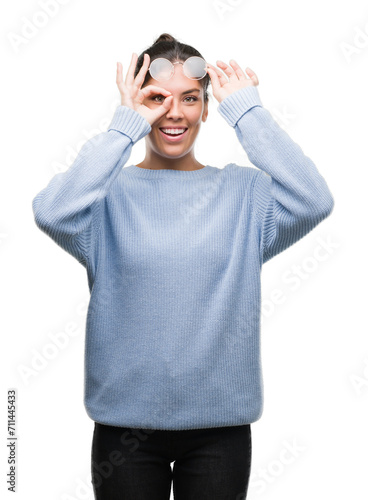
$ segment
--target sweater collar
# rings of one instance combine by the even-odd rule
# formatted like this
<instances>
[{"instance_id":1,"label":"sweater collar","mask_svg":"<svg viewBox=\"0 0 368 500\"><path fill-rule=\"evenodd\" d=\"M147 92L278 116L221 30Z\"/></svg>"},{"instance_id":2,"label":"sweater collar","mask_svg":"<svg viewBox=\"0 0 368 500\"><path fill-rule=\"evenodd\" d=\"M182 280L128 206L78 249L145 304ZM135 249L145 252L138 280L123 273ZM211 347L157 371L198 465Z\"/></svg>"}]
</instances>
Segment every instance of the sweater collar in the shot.
<instances>
[{"instance_id":1,"label":"sweater collar","mask_svg":"<svg viewBox=\"0 0 368 500\"><path fill-rule=\"evenodd\" d=\"M123 167L122 171L127 173L127 174L148 179L155 179L162 178L171 179L175 178L180 180L187 179L201 178L215 172L215 171L220 170L216 167L213 167L209 165L199 169L190 171L184 171L173 169L148 169L136 166L137 165L131 165L127 167Z\"/></svg>"}]
</instances>

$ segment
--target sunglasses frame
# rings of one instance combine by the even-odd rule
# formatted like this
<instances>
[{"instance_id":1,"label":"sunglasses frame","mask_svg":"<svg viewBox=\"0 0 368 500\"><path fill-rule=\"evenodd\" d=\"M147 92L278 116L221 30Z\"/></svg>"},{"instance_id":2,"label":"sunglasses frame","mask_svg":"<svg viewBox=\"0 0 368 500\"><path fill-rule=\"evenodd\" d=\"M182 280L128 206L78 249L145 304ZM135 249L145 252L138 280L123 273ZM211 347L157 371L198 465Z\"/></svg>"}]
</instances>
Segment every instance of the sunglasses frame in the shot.
<instances>
[{"instance_id":1,"label":"sunglasses frame","mask_svg":"<svg viewBox=\"0 0 368 500\"><path fill-rule=\"evenodd\" d=\"M185 65L187 62L189 60L193 58L198 58L204 61L207 69L208 67L207 63L202 57L196 56L190 56L190 57L185 60L187 61L182 62L181 61L177 61L173 63L166 58L157 58L151 62L150 66L149 66L148 70L152 78L157 81L167 81L171 79L174 74L175 70L174 65L177 64L182 64L183 66L183 70L186 77L192 80L200 80L204 78L207 74L207 70L205 73L202 77L198 78L192 78L188 76L187 75L185 69ZM151 71L151 67L158 59L162 59L169 62L171 64L172 68L171 74L169 78L164 80L157 80L152 76Z\"/></svg>"}]
</instances>

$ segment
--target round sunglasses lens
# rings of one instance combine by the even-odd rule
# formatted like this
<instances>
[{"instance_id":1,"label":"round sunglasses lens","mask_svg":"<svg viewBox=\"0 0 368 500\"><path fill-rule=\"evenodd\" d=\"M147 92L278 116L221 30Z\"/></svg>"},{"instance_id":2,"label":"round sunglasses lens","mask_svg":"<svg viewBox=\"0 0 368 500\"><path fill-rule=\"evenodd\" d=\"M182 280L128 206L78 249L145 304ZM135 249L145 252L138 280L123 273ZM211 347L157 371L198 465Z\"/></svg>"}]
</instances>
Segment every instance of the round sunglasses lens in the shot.
<instances>
[{"instance_id":1,"label":"round sunglasses lens","mask_svg":"<svg viewBox=\"0 0 368 500\"><path fill-rule=\"evenodd\" d=\"M200 57L196 56L192 56L185 61L183 68L185 73L187 77L195 80L203 78L206 74L206 62Z\"/></svg>"},{"instance_id":2,"label":"round sunglasses lens","mask_svg":"<svg viewBox=\"0 0 368 500\"><path fill-rule=\"evenodd\" d=\"M173 66L169 60L162 58L158 58L151 62L150 68L149 72L150 70L151 77L159 81L165 81L170 79L173 73Z\"/></svg>"}]
</instances>

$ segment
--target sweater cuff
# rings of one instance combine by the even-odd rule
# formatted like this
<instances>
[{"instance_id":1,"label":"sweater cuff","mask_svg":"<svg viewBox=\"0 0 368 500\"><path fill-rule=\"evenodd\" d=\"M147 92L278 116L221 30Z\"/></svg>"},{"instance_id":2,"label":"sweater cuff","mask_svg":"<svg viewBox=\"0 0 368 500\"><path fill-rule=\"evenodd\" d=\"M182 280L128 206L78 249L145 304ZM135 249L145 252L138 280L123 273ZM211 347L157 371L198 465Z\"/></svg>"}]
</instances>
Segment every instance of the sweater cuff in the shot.
<instances>
[{"instance_id":1,"label":"sweater cuff","mask_svg":"<svg viewBox=\"0 0 368 500\"><path fill-rule=\"evenodd\" d=\"M247 87L242 88L232 93L221 101L217 109L220 114L222 115L230 126L234 127L238 121L247 111L256 106L263 106L259 95L257 87L252 85Z\"/></svg>"},{"instance_id":2,"label":"sweater cuff","mask_svg":"<svg viewBox=\"0 0 368 500\"><path fill-rule=\"evenodd\" d=\"M147 120L135 110L129 107L123 105L119 105L116 109L111 122L107 130L116 130L131 138L133 144L135 143L146 135L151 131L151 126Z\"/></svg>"}]
</instances>

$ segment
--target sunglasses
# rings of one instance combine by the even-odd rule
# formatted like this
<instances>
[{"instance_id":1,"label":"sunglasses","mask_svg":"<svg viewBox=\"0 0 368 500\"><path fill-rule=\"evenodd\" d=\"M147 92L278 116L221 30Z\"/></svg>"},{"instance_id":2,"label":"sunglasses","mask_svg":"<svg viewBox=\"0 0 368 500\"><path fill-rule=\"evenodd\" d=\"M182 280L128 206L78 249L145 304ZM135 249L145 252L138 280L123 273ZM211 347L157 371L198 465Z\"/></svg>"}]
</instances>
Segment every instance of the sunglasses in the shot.
<instances>
[{"instance_id":1,"label":"sunglasses","mask_svg":"<svg viewBox=\"0 0 368 500\"><path fill-rule=\"evenodd\" d=\"M165 58L158 58L153 61L150 65L148 69L150 74L152 78L158 81L167 81L173 76L174 72L174 64L182 64L184 75L193 80L199 80L205 77L207 73L207 65L206 61L202 58L197 56L190 56L184 63L179 61L173 63Z\"/></svg>"}]
</instances>

